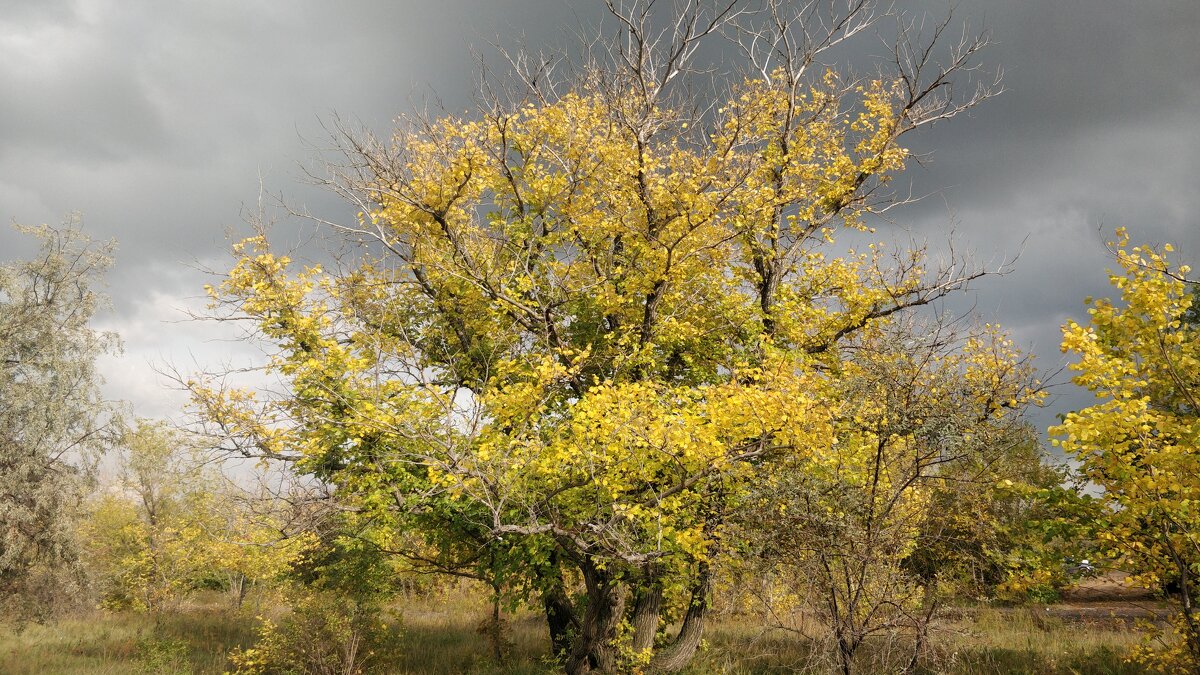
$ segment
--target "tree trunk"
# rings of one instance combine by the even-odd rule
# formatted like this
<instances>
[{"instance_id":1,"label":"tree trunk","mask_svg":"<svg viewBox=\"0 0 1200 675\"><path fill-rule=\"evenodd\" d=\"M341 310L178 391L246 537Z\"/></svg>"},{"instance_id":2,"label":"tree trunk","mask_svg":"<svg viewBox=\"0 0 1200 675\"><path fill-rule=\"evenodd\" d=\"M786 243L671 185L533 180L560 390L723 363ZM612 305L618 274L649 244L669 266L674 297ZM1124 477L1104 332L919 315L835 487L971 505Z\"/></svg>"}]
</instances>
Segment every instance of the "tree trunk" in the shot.
<instances>
[{"instance_id":1,"label":"tree trunk","mask_svg":"<svg viewBox=\"0 0 1200 675\"><path fill-rule=\"evenodd\" d=\"M504 664L504 639L501 609L501 593L499 585L493 584L492 607L492 613L490 619L490 624L488 632L493 654L493 657L498 664Z\"/></svg>"},{"instance_id":2,"label":"tree trunk","mask_svg":"<svg viewBox=\"0 0 1200 675\"><path fill-rule=\"evenodd\" d=\"M1197 620L1192 594L1192 583L1189 567L1181 562L1180 567L1180 598L1181 612L1186 632L1184 639L1194 663L1200 664L1200 624Z\"/></svg>"},{"instance_id":3,"label":"tree trunk","mask_svg":"<svg viewBox=\"0 0 1200 675\"><path fill-rule=\"evenodd\" d=\"M699 566L698 579L693 587L691 601L678 634L672 643L655 655L651 662L651 670L663 672L675 672L687 666L690 662L700 645L703 635L704 626L710 606L709 598L712 583L708 564L702 562Z\"/></svg>"},{"instance_id":4,"label":"tree trunk","mask_svg":"<svg viewBox=\"0 0 1200 675\"><path fill-rule=\"evenodd\" d=\"M936 576L926 581L924 591L922 614L917 617L915 627L916 635L910 660L902 672L906 674L915 673L922 655L926 652L930 624L938 604Z\"/></svg>"},{"instance_id":5,"label":"tree trunk","mask_svg":"<svg viewBox=\"0 0 1200 675\"><path fill-rule=\"evenodd\" d=\"M242 573L233 573L230 577L230 585L234 608L241 609L248 591L248 581L246 575Z\"/></svg>"},{"instance_id":6,"label":"tree trunk","mask_svg":"<svg viewBox=\"0 0 1200 675\"><path fill-rule=\"evenodd\" d=\"M842 675L852 675L852 668L854 649L845 638L844 636L839 636L837 640L838 643L839 657Z\"/></svg>"},{"instance_id":7,"label":"tree trunk","mask_svg":"<svg viewBox=\"0 0 1200 675\"><path fill-rule=\"evenodd\" d=\"M1165 519L1161 526L1164 546L1172 557L1179 575L1180 597L1180 611L1186 633L1183 637L1186 647L1194 661L1200 662L1200 623L1197 619L1192 596L1192 585L1190 561L1180 554L1171 537L1171 532Z\"/></svg>"},{"instance_id":8,"label":"tree trunk","mask_svg":"<svg viewBox=\"0 0 1200 675\"><path fill-rule=\"evenodd\" d=\"M662 586L654 580L649 580L647 585L638 590L633 612L632 621L633 634L632 643L632 649L636 654L653 648L653 642L658 630L663 592Z\"/></svg>"},{"instance_id":9,"label":"tree trunk","mask_svg":"<svg viewBox=\"0 0 1200 675\"><path fill-rule=\"evenodd\" d=\"M624 614L626 587L609 572L598 568L588 561L582 567L587 594L587 606L579 626L579 630L566 663L566 672L570 675L614 672L618 664L618 654L614 643L617 636L617 630Z\"/></svg>"}]
</instances>

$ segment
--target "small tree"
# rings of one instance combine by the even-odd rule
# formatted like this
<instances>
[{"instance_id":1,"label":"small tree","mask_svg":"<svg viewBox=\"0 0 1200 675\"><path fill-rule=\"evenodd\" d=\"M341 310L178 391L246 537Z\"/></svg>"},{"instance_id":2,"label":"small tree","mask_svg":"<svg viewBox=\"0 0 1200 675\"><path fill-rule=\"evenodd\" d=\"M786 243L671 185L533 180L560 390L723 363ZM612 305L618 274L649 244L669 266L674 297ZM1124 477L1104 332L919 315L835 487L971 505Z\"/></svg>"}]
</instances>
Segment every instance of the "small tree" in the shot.
<instances>
[{"instance_id":1,"label":"small tree","mask_svg":"<svg viewBox=\"0 0 1200 675\"><path fill-rule=\"evenodd\" d=\"M271 499L257 498L230 484L200 465L193 439L161 423L142 420L122 438L124 451L118 483L95 500L82 532L92 555L90 565L101 586L103 604L111 608L129 607L157 612L171 609L206 580L218 579L228 588L234 605L239 606L251 584L281 578L312 544L312 536L304 532L287 532L273 512Z\"/></svg>"},{"instance_id":2,"label":"small tree","mask_svg":"<svg viewBox=\"0 0 1200 675\"><path fill-rule=\"evenodd\" d=\"M62 228L20 228L41 241L41 248L32 260L0 264L0 598L6 616L19 620L47 618L59 603L79 597L78 553L75 543L75 519L92 475L93 460L110 444L112 409L101 397L95 365L98 356L117 350L116 336L94 330L89 324L105 298L95 289L111 261L112 245L94 246L73 221Z\"/></svg>"},{"instance_id":3,"label":"small tree","mask_svg":"<svg viewBox=\"0 0 1200 675\"><path fill-rule=\"evenodd\" d=\"M952 559L943 559L916 570L912 558L952 550L954 533L943 529L933 538L939 518L932 509L940 493L963 494L994 483L997 464L1028 440L1019 409L1041 398L1028 361L1015 352L1009 340L990 326L960 334L943 324L893 323L858 335L839 382L829 451L789 458L747 492L748 502L735 512L750 548L751 568L783 582L790 607L800 607L828 628L826 651L843 674L864 668L872 672L914 670L926 645L926 635L939 598L937 584L943 574L950 576ZM870 663L859 655L869 651Z\"/></svg>"},{"instance_id":4,"label":"small tree","mask_svg":"<svg viewBox=\"0 0 1200 675\"><path fill-rule=\"evenodd\" d=\"M1130 247L1126 230L1119 228L1113 248L1120 271L1110 274L1110 282L1120 293L1120 303L1108 299L1088 300L1090 320L1084 325L1071 320L1063 328L1063 351L1076 355L1074 382L1095 393L1097 403L1065 416L1062 424L1051 429L1055 442L1079 461L1082 475L1101 488L1106 510L1097 523L1101 545L1131 574L1130 582L1157 589L1171 582L1179 589L1178 641L1167 650L1167 660L1192 673L1200 669L1200 622L1195 605L1200 588L1200 509L1195 508L1200 490L1200 330L1194 320L1194 285L1185 280L1190 268L1170 263L1171 245ZM1151 664L1158 659L1152 651L1140 653Z\"/></svg>"},{"instance_id":5,"label":"small tree","mask_svg":"<svg viewBox=\"0 0 1200 675\"><path fill-rule=\"evenodd\" d=\"M1082 512L1089 500L1072 481L1068 468L1054 464L1043 450L1038 433L1033 427L1014 418L1010 438L1005 443L940 466L917 547L904 565L923 580L934 580L945 593L962 598L1020 600L1028 598L1051 599L1072 579L1064 563L1067 556L1093 557L1079 528L1067 527L1059 518L1067 511Z\"/></svg>"}]
</instances>

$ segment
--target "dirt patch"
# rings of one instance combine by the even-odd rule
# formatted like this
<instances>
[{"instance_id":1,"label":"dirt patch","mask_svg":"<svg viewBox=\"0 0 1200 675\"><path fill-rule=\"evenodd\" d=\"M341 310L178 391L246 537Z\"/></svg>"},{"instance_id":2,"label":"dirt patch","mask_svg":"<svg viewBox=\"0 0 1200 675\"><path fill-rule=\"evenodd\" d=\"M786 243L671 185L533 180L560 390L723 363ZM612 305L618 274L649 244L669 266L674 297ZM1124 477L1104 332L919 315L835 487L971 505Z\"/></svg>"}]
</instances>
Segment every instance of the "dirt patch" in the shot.
<instances>
[{"instance_id":1,"label":"dirt patch","mask_svg":"<svg viewBox=\"0 0 1200 675\"><path fill-rule=\"evenodd\" d=\"M1061 602L1050 605L976 608L966 607L947 611L947 618L973 618L993 612L1016 619L1022 616L1036 624L1044 622L1063 622L1109 628L1132 625L1139 620L1162 621L1172 612L1169 603L1152 590L1126 584L1127 575L1119 572L1110 572L1090 578L1063 592Z\"/></svg>"},{"instance_id":2,"label":"dirt patch","mask_svg":"<svg viewBox=\"0 0 1200 675\"><path fill-rule=\"evenodd\" d=\"M1152 590L1127 584L1128 575L1122 572L1108 572L1091 578L1085 579L1063 593L1063 602L1067 604L1078 603L1115 602L1144 602L1157 600L1159 595Z\"/></svg>"},{"instance_id":3,"label":"dirt patch","mask_svg":"<svg viewBox=\"0 0 1200 675\"><path fill-rule=\"evenodd\" d=\"M1054 605L1043 608L1043 612L1048 616L1069 621L1089 623L1105 623L1130 622L1142 619L1158 621L1164 620L1169 610L1165 603L1153 601L1083 603Z\"/></svg>"}]
</instances>

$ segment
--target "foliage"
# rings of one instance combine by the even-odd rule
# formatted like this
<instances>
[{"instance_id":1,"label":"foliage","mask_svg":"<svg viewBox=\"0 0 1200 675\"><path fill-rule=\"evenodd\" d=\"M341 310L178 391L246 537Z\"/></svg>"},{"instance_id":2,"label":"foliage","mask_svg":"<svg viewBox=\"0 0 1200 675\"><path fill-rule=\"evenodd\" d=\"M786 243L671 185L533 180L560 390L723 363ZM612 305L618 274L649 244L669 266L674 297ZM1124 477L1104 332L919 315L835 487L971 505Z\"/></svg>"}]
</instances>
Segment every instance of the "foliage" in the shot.
<instances>
[{"instance_id":1,"label":"foliage","mask_svg":"<svg viewBox=\"0 0 1200 675\"><path fill-rule=\"evenodd\" d=\"M386 616L378 606L338 594L304 590L293 600L291 613L279 621L263 620L254 646L232 652L230 658L236 675L353 675L376 672L393 672L398 653L399 627L396 619Z\"/></svg>"},{"instance_id":2,"label":"foliage","mask_svg":"<svg viewBox=\"0 0 1200 675\"><path fill-rule=\"evenodd\" d=\"M412 564L393 552L406 550L414 536L410 533L398 532L377 526L371 519L347 510L331 513L327 510L313 524L314 543L303 559L297 560L289 576L301 585L372 603L384 603L401 594L419 594L433 592L442 580L434 576L417 572Z\"/></svg>"},{"instance_id":3,"label":"foliage","mask_svg":"<svg viewBox=\"0 0 1200 675\"><path fill-rule=\"evenodd\" d=\"M592 61L558 86L513 62L528 90L502 96L487 87L478 115L407 119L390 144L352 135L341 138L349 163L330 183L360 208L357 224L337 229L360 248L336 267L298 266L259 235L236 245L233 270L212 292L214 306L246 320L272 350L267 370L287 387L280 395L225 388L218 377L191 381L197 409L234 450L282 460L336 487L338 496L385 531L419 533L398 552L416 565L479 578L515 597L543 603L554 649L572 672L614 669L622 652L642 654L659 670L682 668L699 646L708 609L713 564L726 546L724 524L750 488L787 470L863 484L871 432L843 416L859 369L843 350L859 333L867 335L911 307L929 304L983 273L956 260L930 270L921 250L900 250L890 259L879 244L839 255L832 245L839 231L870 232L865 218L891 203L885 187L909 159L900 136L975 104L948 99L949 83L983 43L963 42L944 68L901 35L892 74L867 81L846 81L832 71L808 72L816 54L868 27L874 15L860 3L826 25L773 1L760 13L686 2L675 32L658 41L649 3L611 6L623 31L612 43L640 46ZM690 100L679 76L705 37L723 29L760 31L747 51L757 75L731 84L729 95L710 101ZM925 496L905 492L904 513L922 510ZM1011 369L1006 354L967 368Z\"/></svg>"},{"instance_id":4,"label":"foliage","mask_svg":"<svg viewBox=\"0 0 1200 675\"><path fill-rule=\"evenodd\" d=\"M1131 572L1130 582L1156 588L1171 582L1179 588L1180 612L1178 624L1182 648L1174 650L1178 667L1193 671L1200 667L1200 628L1194 607L1200 583L1200 456L1196 451L1200 438L1200 326L1187 320L1195 297L1185 280L1189 268L1170 263L1171 247L1129 246L1128 234L1122 228L1113 247L1120 270L1110 273L1110 282L1120 293L1120 303L1107 299L1089 300L1089 323L1068 322L1063 328L1063 350L1077 356L1073 381L1095 393L1097 403L1065 416L1062 424L1051 429L1057 443L1078 460L1082 474L1102 489L1103 510L1096 525L1103 549Z\"/></svg>"},{"instance_id":5,"label":"foliage","mask_svg":"<svg viewBox=\"0 0 1200 675\"><path fill-rule=\"evenodd\" d=\"M989 325L959 335L947 325L916 323L860 335L846 362L836 398L832 450L781 462L775 472L749 491L749 503L734 516L747 526L746 540L761 548L751 555L771 576L787 580L794 597L783 596L786 605L799 603L825 622L838 669L845 673L863 665L872 671L890 668L886 663L863 664L855 655L868 640L896 642L887 652L910 653L908 669L914 668L927 643L926 633L938 599L938 583L953 576L979 543L979 531L937 511L946 494L988 494L1003 463L1017 460L1013 449L1028 447L1028 431L1020 416L1021 408L1042 398L1028 362L1015 352L1010 341Z\"/></svg>"},{"instance_id":6,"label":"foliage","mask_svg":"<svg viewBox=\"0 0 1200 675\"><path fill-rule=\"evenodd\" d=\"M1073 471L1063 467L1043 467L1022 473L1010 486L1006 483L996 487L1001 496L996 503L1003 509L992 530L995 547L987 550L987 559L994 574L990 597L1006 602L1016 603L1025 602L1046 603L1059 601L1063 589L1095 572L1080 565L1081 560L1101 560L1105 556L1097 544L1096 522L1103 505L1088 492L1086 482Z\"/></svg>"},{"instance_id":7,"label":"foliage","mask_svg":"<svg viewBox=\"0 0 1200 675\"><path fill-rule=\"evenodd\" d=\"M1165 627L1161 622L1147 620L1139 622L1138 627L1143 636L1142 642L1131 647L1126 659L1129 663L1134 663L1150 672L1162 673L1170 675L1186 675L1197 672L1197 661L1191 639L1194 634L1194 626L1190 625L1186 612L1177 612L1171 616Z\"/></svg>"},{"instance_id":8,"label":"foliage","mask_svg":"<svg viewBox=\"0 0 1200 675\"><path fill-rule=\"evenodd\" d=\"M78 553L74 540L74 522L91 476L92 463L110 442L109 423L113 410L101 397L95 365L98 357L117 350L116 336L94 330L89 324L105 298L95 289L111 261L112 244L95 246L73 221L60 229L44 227L20 229L42 241L40 249L32 260L0 264L0 597L5 616L18 620L46 618L58 604L79 597Z\"/></svg>"},{"instance_id":9,"label":"foliage","mask_svg":"<svg viewBox=\"0 0 1200 675\"><path fill-rule=\"evenodd\" d=\"M282 536L280 523L273 515L255 513L246 497L200 468L188 437L162 424L143 420L125 435L121 476L113 490L96 498L81 531L90 551L90 564L101 590L103 606L113 609L130 608L157 611L171 608L210 577L219 577L238 605L250 585L279 578L301 558L312 543L310 535Z\"/></svg>"},{"instance_id":10,"label":"foliage","mask_svg":"<svg viewBox=\"0 0 1200 675\"><path fill-rule=\"evenodd\" d=\"M1066 559L1096 558L1081 542L1089 541L1083 527L1065 524L1060 517L1066 512L1078 512L1089 499L1072 483L1067 468L1053 465L1043 452L1035 429L1015 423L1009 439L1000 446L964 457L940 467L919 543L905 565L924 579L936 577L942 593L961 599L1021 601L1031 594L1052 598L1071 581Z\"/></svg>"}]
</instances>

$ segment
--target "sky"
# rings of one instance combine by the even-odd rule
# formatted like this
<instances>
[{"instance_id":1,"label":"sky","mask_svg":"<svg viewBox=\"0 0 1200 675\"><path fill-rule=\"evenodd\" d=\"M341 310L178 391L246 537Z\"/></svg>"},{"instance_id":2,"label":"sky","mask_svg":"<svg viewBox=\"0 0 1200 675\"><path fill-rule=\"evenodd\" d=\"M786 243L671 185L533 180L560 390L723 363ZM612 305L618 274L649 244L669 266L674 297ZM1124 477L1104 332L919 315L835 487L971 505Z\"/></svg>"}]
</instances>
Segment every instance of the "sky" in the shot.
<instances>
[{"instance_id":1,"label":"sky","mask_svg":"<svg viewBox=\"0 0 1200 675\"><path fill-rule=\"evenodd\" d=\"M275 199L337 219L352 218L353 210L306 181L328 144L322 125L336 114L386 135L396 117L435 99L451 111L469 108L480 53L492 43L553 47L569 41L573 27L595 25L604 12L600 0L402 0L398 1L134 0L0 0L0 221L55 224L78 212L90 236L118 241L117 261L107 280L114 307L99 319L100 326L123 335L124 354L102 362L108 396L129 401L138 415L172 417L186 399L156 372L169 366L185 370L251 357L227 326L187 320L187 311L203 307L202 286L214 280L204 269L227 270L229 237L247 233L246 216ZM961 0L954 9L957 21L990 33L994 43L980 59L987 68L1002 68L1005 92L971 112L906 140L930 159L904 174L916 192L934 195L905 209L881 235L901 241L926 239L936 252L949 238L983 262L1017 258L1010 274L983 280L956 303L1006 327L1046 374L1062 370L1058 328L1070 317L1084 317L1084 297L1111 295L1104 270L1114 265L1102 244L1117 226L1126 226L1137 241L1175 243L1179 260L1200 266L1200 4L1194 0ZM1089 400L1081 391L1060 383L1046 409L1033 415L1040 426ZM26 255L31 245L13 230L0 227L0 261ZM312 237L313 225L282 219L273 232L282 242ZM907 11L941 17L950 5L944 1L899 2ZM849 49L855 62L867 63L881 48L867 38Z\"/></svg>"}]
</instances>

